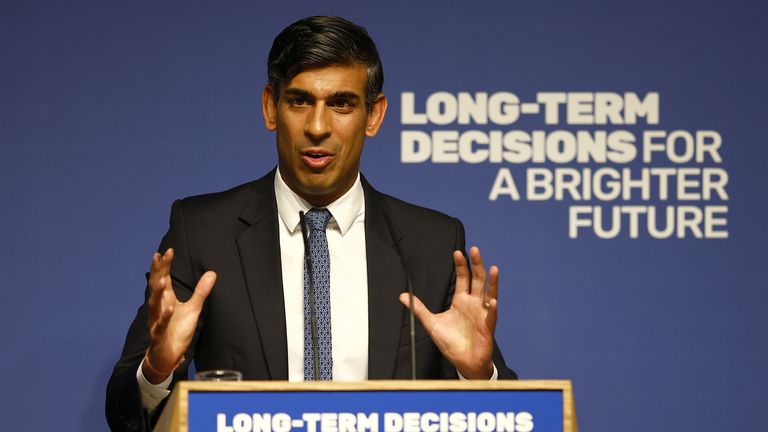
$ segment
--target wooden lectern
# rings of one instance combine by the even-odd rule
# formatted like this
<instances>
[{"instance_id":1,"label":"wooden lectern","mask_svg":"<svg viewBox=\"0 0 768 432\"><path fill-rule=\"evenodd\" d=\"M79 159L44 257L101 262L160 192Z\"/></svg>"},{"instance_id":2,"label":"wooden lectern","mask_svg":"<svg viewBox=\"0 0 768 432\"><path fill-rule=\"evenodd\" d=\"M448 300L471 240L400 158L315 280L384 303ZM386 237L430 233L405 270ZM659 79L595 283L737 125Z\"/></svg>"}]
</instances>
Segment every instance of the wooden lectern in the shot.
<instances>
[{"instance_id":1,"label":"wooden lectern","mask_svg":"<svg viewBox=\"0 0 768 432\"><path fill-rule=\"evenodd\" d=\"M287 432L292 431L381 431L406 432L417 431L436 432L444 430L457 432L514 431L551 431L578 432L571 382L563 380L486 381L371 381L351 383L333 382L306 382L298 383L267 381L222 382L182 381L176 385L154 431L213 431L228 432L261 431Z\"/></svg>"}]
</instances>

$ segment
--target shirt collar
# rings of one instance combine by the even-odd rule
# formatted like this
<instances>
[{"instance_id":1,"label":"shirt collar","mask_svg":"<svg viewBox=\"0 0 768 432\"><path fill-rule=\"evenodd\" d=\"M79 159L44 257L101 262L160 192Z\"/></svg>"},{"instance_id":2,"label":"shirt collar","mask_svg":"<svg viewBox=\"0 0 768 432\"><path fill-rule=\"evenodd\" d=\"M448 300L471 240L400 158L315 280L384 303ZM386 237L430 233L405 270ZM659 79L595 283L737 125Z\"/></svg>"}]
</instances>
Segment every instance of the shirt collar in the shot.
<instances>
[{"instance_id":1,"label":"shirt collar","mask_svg":"<svg viewBox=\"0 0 768 432\"><path fill-rule=\"evenodd\" d=\"M326 207L332 215L328 227L332 229L338 229L342 236L349 230L356 219L364 213L364 195L359 172L354 184L346 193ZM276 172L274 185L278 214L283 223L291 233L300 231L300 224L299 211L307 212L313 206L289 188L282 178L279 167Z\"/></svg>"}]
</instances>

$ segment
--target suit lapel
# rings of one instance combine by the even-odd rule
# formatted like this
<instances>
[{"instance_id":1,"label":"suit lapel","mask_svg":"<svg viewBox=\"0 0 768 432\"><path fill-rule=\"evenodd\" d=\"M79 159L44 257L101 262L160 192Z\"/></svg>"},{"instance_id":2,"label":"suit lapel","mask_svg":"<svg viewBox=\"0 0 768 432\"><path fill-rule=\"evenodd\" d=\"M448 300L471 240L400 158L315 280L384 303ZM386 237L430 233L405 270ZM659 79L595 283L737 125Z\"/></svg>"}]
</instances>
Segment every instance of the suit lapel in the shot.
<instances>
[{"instance_id":1,"label":"suit lapel","mask_svg":"<svg viewBox=\"0 0 768 432\"><path fill-rule=\"evenodd\" d=\"M249 299L262 343L262 349L267 362L270 378L274 380L288 380L288 369L284 298L283 293L277 211L274 190L274 171L255 184L250 198L240 215L240 220L249 225L237 238L237 244L244 273Z\"/></svg>"},{"instance_id":2,"label":"suit lapel","mask_svg":"<svg viewBox=\"0 0 768 432\"><path fill-rule=\"evenodd\" d=\"M393 379L400 338L404 309L398 299L399 294L406 290L405 276L402 264L393 244L393 236L399 242L401 237L400 233L390 234L385 218L390 217L382 196L363 179L365 199L365 235L367 260L368 282L369 343L368 358L368 379Z\"/></svg>"}]
</instances>

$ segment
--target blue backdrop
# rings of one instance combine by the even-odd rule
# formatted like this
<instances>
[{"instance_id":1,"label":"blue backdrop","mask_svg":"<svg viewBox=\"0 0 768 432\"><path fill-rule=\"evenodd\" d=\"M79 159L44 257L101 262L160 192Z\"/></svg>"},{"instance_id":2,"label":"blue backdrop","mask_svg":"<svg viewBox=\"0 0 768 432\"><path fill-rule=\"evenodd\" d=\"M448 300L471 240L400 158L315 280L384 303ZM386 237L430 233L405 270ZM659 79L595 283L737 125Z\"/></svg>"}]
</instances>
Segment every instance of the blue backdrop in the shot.
<instances>
[{"instance_id":1,"label":"blue backdrop","mask_svg":"<svg viewBox=\"0 0 768 432\"><path fill-rule=\"evenodd\" d=\"M366 145L362 171L379 190L461 217L467 228L468 241L502 269L501 318L496 335L510 365L524 378L572 378L580 427L586 431L697 430L759 430L764 424L768 320L766 200L765 132L767 88L765 3L754 1L523 1L324 2L296 1L270 5L244 1L200 2L38 2L9 0L0 6L0 202L3 311L0 317L3 345L0 363L0 427L4 430L104 430L103 405L106 382L119 353L127 327L142 299L145 270L166 226L171 201L179 197L224 189L260 176L276 163L274 136L262 127L259 96L266 80L266 57L273 38L286 24L309 14L339 14L367 27L383 57L390 108L382 133ZM535 169L552 174L559 168L628 170L634 180L647 168L689 169L689 179L670 178L670 196L662 200L658 176L649 179L650 195L607 199L539 197L525 187ZM474 118L438 124L462 91L477 102L479 93L510 93L537 110L506 124ZM685 160L685 133L674 141L672 158L662 149L643 161L644 138L651 131L711 131L722 140L714 158ZM588 141L577 133L627 132L611 155L635 155L624 160L568 159L568 152ZM666 239L653 238L645 226L649 206L664 215L666 207L683 208L695 227ZM598 205L607 219L615 207L623 213L621 229L614 238L599 238L589 225L568 236L576 221L591 221ZM518 160L527 142L506 137L510 131L544 133L544 161ZM408 160L408 131L420 131L432 140L425 161ZM613 93L624 108L602 125L597 93ZM715 195L695 197L703 169L717 170ZM426 114L428 97L436 94L427 124L411 125L407 113ZM547 122L544 91L565 102L549 105L559 119ZM637 239L629 227L632 210L639 214ZM506 193L488 199L501 175ZM496 159L482 155L494 135ZM523 106L479 104L478 111ZM624 124L630 112L640 114L635 124ZM466 112L470 103L460 99L455 109ZM408 105L402 93L414 93L414 105ZM517 200L510 191L510 178L519 193ZM632 94L645 103L632 108Z\"/></svg>"}]
</instances>

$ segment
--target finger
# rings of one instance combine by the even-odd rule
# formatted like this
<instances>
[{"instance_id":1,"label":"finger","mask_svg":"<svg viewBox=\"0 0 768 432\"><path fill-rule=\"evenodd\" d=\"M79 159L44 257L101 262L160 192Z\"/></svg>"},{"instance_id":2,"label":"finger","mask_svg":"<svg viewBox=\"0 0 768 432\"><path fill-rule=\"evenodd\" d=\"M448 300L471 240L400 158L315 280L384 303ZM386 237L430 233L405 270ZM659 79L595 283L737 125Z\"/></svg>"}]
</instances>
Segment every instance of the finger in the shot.
<instances>
[{"instance_id":1,"label":"finger","mask_svg":"<svg viewBox=\"0 0 768 432\"><path fill-rule=\"evenodd\" d=\"M149 283L150 295L148 302L150 312L149 314L150 326L161 318L163 314L167 313L168 308L173 306L176 302L175 294L172 289L172 282L170 274L170 266L175 252L170 248L162 255L155 253L153 259L150 271Z\"/></svg>"},{"instance_id":2,"label":"finger","mask_svg":"<svg viewBox=\"0 0 768 432\"><path fill-rule=\"evenodd\" d=\"M207 271L199 280L191 298L188 302L190 305L197 309L202 309L203 304L210 293L216 281L217 276L215 272L211 271Z\"/></svg>"},{"instance_id":3,"label":"finger","mask_svg":"<svg viewBox=\"0 0 768 432\"><path fill-rule=\"evenodd\" d=\"M148 300L149 312L149 320L150 330L154 329L154 323L160 319L162 300L162 294L163 290L160 281L161 263L162 256L158 253L154 253L150 269L150 275L148 279L149 296Z\"/></svg>"},{"instance_id":4,"label":"finger","mask_svg":"<svg viewBox=\"0 0 768 432\"><path fill-rule=\"evenodd\" d=\"M495 328L498 316L498 293L499 269L496 265L489 268L489 276L487 293L483 300L487 313L485 317L485 324L492 336L495 332Z\"/></svg>"},{"instance_id":5,"label":"finger","mask_svg":"<svg viewBox=\"0 0 768 432\"><path fill-rule=\"evenodd\" d=\"M428 332L431 334L432 326L432 321L433 315L417 296L413 295L413 310L414 314L419 320ZM400 294L399 298L400 302L407 308L411 309L411 296L408 292Z\"/></svg>"},{"instance_id":6,"label":"finger","mask_svg":"<svg viewBox=\"0 0 768 432\"><path fill-rule=\"evenodd\" d=\"M496 298L492 298L488 300L488 306L486 307L487 313L485 317L485 324L489 331L491 336L495 333L495 328L498 316L498 302Z\"/></svg>"},{"instance_id":7,"label":"finger","mask_svg":"<svg viewBox=\"0 0 768 432\"><path fill-rule=\"evenodd\" d=\"M157 289L159 285L159 279L161 276L161 269L162 271L161 263L162 255L156 252L153 255L152 261L150 267L150 272L148 282L151 292L154 293Z\"/></svg>"},{"instance_id":8,"label":"finger","mask_svg":"<svg viewBox=\"0 0 768 432\"><path fill-rule=\"evenodd\" d=\"M155 321L151 324L150 330L150 334L153 340L161 338L167 328L173 314L174 308L170 307L165 309L160 315L159 319Z\"/></svg>"},{"instance_id":9,"label":"finger","mask_svg":"<svg viewBox=\"0 0 768 432\"><path fill-rule=\"evenodd\" d=\"M470 294L479 297L483 295L485 287L486 275L484 264L478 247L474 246L470 248L470 258L472 266L472 281Z\"/></svg>"},{"instance_id":10,"label":"finger","mask_svg":"<svg viewBox=\"0 0 768 432\"><path fill-rule=\"evenodd\" d=\"M496 266L491 266L489 269L489 273L487 289L486 296L487 299L498 299L499 268Z\"/></svg>"},{"instance_id":11,"label":"finger","mask_svg":"<svg viewBox=\"0 0 768 432\"><path fill-rule=\"evenodd\" d=\"M173 248L168 248L162 256L161 259L161 263L162 275L170 277L171 266L173 259L175 255L175 252Z\"/></svg>"},{"instance_id":12,"label":"finger","mask_svg":"<svg viewBox=\"0 0 768 432\"><path fill-rule=\"evenodd\" d=\"M154 254L150 272L149 284L152 291L156 291L162 289L161 279L166 276L170 276L170 269L174 254L173 248L168 248L163 255L156 253Z\"/></svg>"},{"instance_id":13,"label":"finger","mask_svg":"<svg viewBox=\"0 0 768 432\"><path fill-rule=\"evenodd\" d=\"M453 253L456 275L456 281L455 292L456 294L465 293L469 293L469 280L470 274L468 265L463 253L457 249Z\"/></svg>"},{"instance_id":14,"label":"finger","mask_svg":"<svg viewBox=\"0 0 768 432\"><path fill-rule=\"evenodd\" d=\"M162 277L158 283L158 287L152 294L149 300L149 322L150 328L156 326L158 322L173 313L173 310L177 301L175 293L172 289L166 289L166 286L172 286L170 277Z\"/></svg>"}]
</instances>

